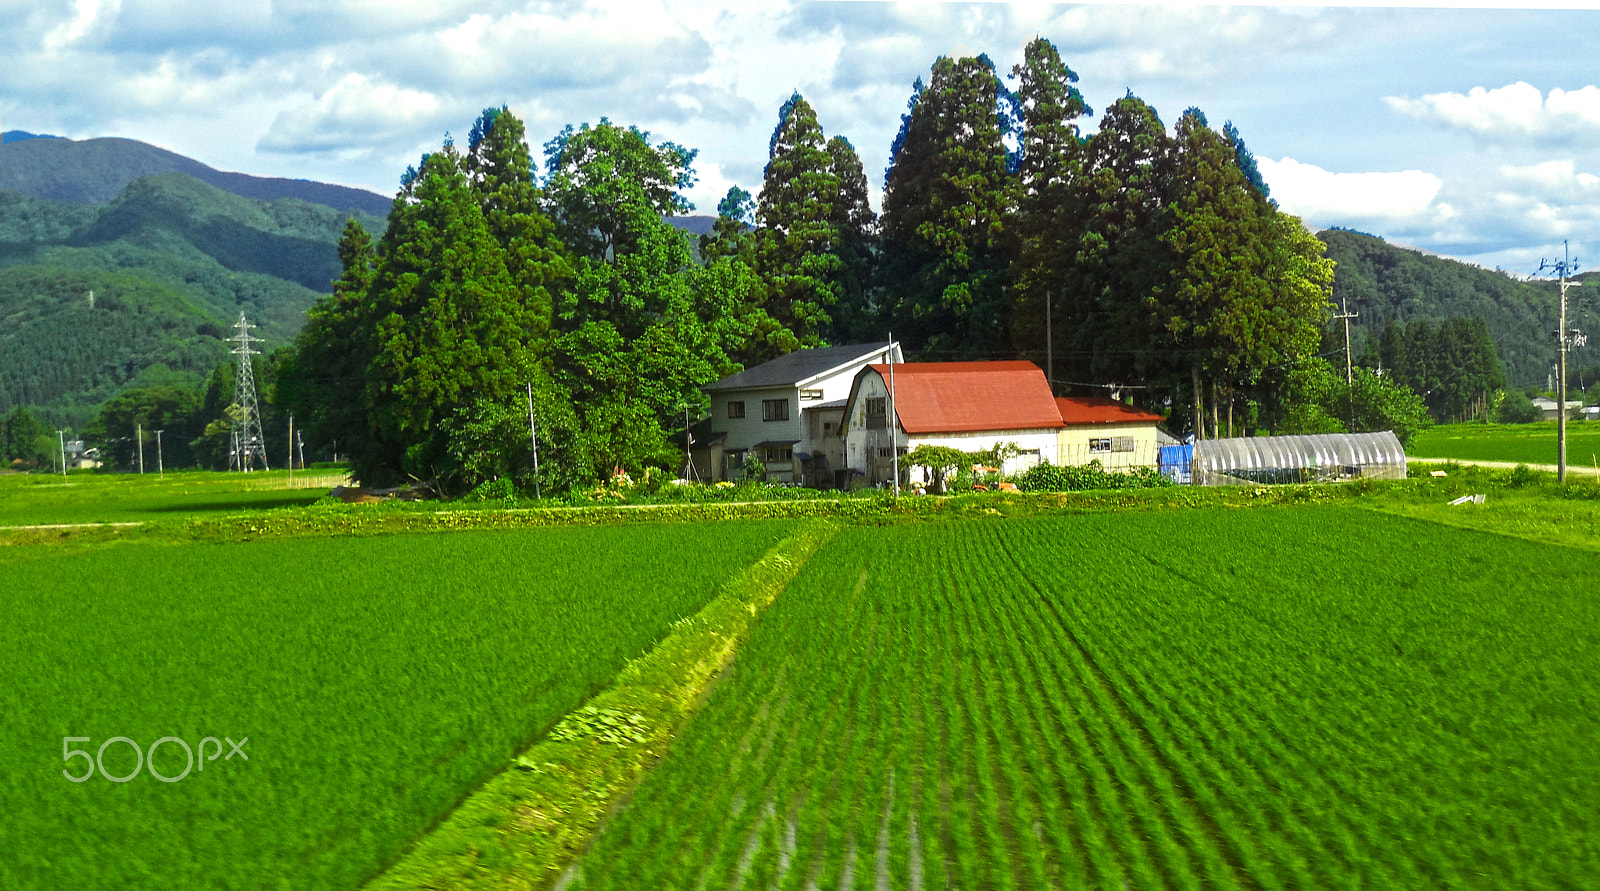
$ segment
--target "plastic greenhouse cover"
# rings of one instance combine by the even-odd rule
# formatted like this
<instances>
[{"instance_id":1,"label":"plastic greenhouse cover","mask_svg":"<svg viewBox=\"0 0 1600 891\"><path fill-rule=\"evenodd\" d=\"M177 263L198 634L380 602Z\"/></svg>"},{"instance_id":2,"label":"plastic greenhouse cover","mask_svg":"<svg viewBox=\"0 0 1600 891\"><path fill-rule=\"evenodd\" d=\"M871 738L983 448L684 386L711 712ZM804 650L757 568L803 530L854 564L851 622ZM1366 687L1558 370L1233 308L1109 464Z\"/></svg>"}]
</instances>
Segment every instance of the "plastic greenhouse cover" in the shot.
<instances>
[{"instance_id":1,"label":"plastic greenhouse cover","mask_svg":"<svg viewBox=\"0 0 1600 891\"><path fill-rule=\"evenodd\" d=\"M1356 478L1404 479L1406 459L1400 442L1391 430L1374 433L1301 435L1200 440L1194 447L1195 482L1206 485L1251 484L1289 482L1333 481Z\"/></svg>"}]
</instances>

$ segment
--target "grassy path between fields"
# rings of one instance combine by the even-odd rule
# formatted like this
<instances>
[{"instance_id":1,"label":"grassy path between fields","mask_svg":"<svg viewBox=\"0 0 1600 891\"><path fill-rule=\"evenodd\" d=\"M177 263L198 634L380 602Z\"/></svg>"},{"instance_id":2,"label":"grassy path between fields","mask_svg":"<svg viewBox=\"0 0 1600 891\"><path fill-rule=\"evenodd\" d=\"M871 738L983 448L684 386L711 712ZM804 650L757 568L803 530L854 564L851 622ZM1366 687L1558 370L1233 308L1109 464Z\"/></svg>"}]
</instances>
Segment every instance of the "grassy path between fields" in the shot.
<instances>
[{"instance_id":1,"label":"grassy path between fields","mask_svg":"<svg viewBox=\"0 0 1600 891\"><path fill-rule=\"evenodd\" d=\"M615 684L572 713L461 804L397 862L365 884L366 889L465 888L538 889L551 887L584 849L605 818L628 795L649 768L663 756L677 732L706 697L766 609L797 575L803 565L838 531L837 523L815 521L806 523L731 580L700 613L679 622L660 644L622 669Z\"/></svg>"}]
</instances>

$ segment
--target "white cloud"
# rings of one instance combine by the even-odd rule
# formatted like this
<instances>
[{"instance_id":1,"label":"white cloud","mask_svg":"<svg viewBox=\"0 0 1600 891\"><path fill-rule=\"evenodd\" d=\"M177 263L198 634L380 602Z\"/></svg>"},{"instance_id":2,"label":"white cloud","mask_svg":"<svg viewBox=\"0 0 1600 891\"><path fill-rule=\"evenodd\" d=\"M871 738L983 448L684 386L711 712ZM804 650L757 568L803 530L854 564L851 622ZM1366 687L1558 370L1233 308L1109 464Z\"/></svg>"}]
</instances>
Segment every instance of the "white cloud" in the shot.
<instances>
[{"instance_id":1,"label":"white cloud","mask_svg":"<svg viewBox=\"0 0 1600 891\"><path fill-rule=\"evenodd\" d=\"M412 142L417 125L435 123L443 105L433 93L400 87L351 72L316 99L279 113L257 148L272 152L334 152L352 145L376 146L399 138L402 142Z\"/></svg>"},{"instance_id":2,"label":"white cloud","mask_svg":"<svg viewBox=\"0 0 1600 891\"><path fill-rule=\"evenodd\" d=\"M45 35L42 44L47 51L56 51L76 42L87 35L101 17L102 9L102 0L76 0L74 7L74 16L70 21L62 23ZM115 17L119 5L118 0L106 0L105 5L108 17Z\"/></svg>"},{"instance_id":3,"label":"white cloud","mask_svg":"<svg viewBox=\"0 0 1600 891\"><path fill-rule=\"evenodd\" d=\"M1491 141L1513 140L1543 142L1564 142L1580 137L1600 136L1600 88L1590 85L1574 91L1552 88L1547 95L1528 83L1520 81L1500 88L1475 87L1465 94L1451 92L1428 94L1417 99L1389 96L1384 98L1385 103L1396 112Z\"/></svg>"},{"instance_id":4,"label":"white cloud","mask_svg":"<svg viewBox=\"0 0 1600 891\"><path fill-rule=\"evenodd\" d=\"M1442 221L1455 213L1451 205L1435 202L1444 183L1439 177L1424 171L1337 173L1289 158L1274 161L1268 158L1258 158L1258 165L1273 197L1285 211L1320 226L1367 226L1386 223L1411 225Z\"/></svg>"}]
</instances>

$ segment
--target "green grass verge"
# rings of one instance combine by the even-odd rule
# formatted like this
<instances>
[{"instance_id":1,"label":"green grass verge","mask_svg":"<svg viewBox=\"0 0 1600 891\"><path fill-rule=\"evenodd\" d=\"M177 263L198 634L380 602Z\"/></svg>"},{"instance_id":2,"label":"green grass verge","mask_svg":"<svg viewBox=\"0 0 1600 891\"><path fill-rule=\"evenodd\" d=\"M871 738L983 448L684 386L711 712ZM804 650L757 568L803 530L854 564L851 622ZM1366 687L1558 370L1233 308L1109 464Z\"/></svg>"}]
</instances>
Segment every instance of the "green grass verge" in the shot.
<instances>
[{"instance_id":1,"label":"green grass verge","mask_svg":"<svg viewBox=\"0 0 1600 891\"><path fill-rule=\"evenodd\" d=\"M12 546L0 561L0 678L0 760L7 774L0 788L0 888L352 888L394 858L454 805L666 634L672 623L696 614L728 578L758 559L792 524L756 521L469 531L445 534L291 538L218 544L135 538L91 549ZM177 777L186 764L183 746L168 743L128 782L68 780L84 771L83 758L63 761L65 747L97 752L104 741L124 736L145 750L169 735L195 748L203 737L250 739L242 758L213 762L172 784L159 781L146 767ZM132 747L119 742L106 749L102 767L114 777L139 768Z\"/></svg>"},{"instance_id":2,"label":"green grass verge","mask_svg":"<svg viewBox=\"0 0 1600 891\"><path fill-rule=\"evenodd\" d=\"M750 632L760 616L808 560L837 530L833 524L809 523L773 547L761 559L725 584L717 597L695 616L674 623L672 632L649 653L630 661L613 685L573 713L463 803L399 862L364 887L372 890L429 887L472 888L532 888L548 886L587 843L597 825L671 745L674 736Z\"/></svg>"},{"instance_id":3,"label":"green grass verge","mask_svg":"<svg viewBox=\"0 0 1600 891\"><path fill-rule=\"evenodd\" d=\"M1551 421L1520 425L1455 424L1435 426L1417 434L1406 448L1408 456L1429 459L1475 460L1550 465L1557 464L1557 423ZM1600 424L1589 422L1569 422L1567 426L1568 438L1568 467L1574 470L1594 469L1596 461L1600 461Z\"/></svg>"}]
</instances>

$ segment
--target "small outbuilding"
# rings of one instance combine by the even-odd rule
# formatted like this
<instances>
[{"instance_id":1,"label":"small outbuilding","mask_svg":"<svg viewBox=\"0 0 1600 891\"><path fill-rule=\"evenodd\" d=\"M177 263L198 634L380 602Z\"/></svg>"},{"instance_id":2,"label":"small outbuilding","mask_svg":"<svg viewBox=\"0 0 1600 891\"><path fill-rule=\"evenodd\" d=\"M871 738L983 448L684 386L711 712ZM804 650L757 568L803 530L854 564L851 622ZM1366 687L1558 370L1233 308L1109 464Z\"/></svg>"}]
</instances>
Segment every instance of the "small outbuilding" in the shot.
<instances>
[{"instance_id":1,"label":"small outbuilding","mask_svg":"<svg viewBox=\"0 0 1600 891\"><path fill-rule=\"evenodd\" d=\"M1057 397L1055 401L1064 424L1058 434L1057 463L1064 466L1085 465L1097 460L1105 468L1155 467L1157 463L1158 425L1165 418L1112 399L1093 397Z\"/></svg>"}]
</instances>

